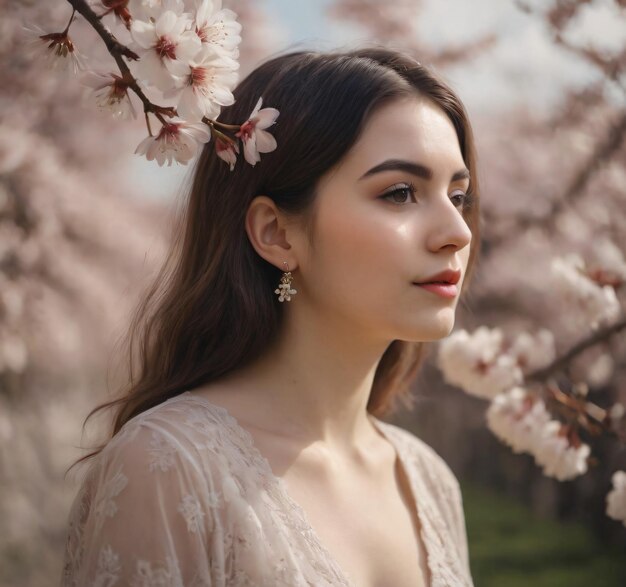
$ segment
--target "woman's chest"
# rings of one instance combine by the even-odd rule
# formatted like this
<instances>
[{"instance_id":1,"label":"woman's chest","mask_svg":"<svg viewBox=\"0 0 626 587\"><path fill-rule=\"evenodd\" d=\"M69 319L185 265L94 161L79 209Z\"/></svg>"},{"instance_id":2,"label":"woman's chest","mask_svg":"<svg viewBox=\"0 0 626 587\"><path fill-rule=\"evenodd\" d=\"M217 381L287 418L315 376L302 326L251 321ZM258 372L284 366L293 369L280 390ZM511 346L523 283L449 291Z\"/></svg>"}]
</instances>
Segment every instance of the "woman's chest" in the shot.
<instances>
[{"instance_id":1,"label":"woman's chest","mask_svg":"<svg viewBox=\"0 0 626 587\"><path fill-rule=\"evenodd\" d=\"M379 481L371 484L343 478L341 483L325 484L293 469L283 477L284 485L291 499L298 503L304 512L306 520L329 555L339 566L353 587L424 587L430 585L426 550L421 537L419 519L413 506L407 479L400 478L398 483L391 477L389 483L383 484Z\"/></svg>"}]
</instances>

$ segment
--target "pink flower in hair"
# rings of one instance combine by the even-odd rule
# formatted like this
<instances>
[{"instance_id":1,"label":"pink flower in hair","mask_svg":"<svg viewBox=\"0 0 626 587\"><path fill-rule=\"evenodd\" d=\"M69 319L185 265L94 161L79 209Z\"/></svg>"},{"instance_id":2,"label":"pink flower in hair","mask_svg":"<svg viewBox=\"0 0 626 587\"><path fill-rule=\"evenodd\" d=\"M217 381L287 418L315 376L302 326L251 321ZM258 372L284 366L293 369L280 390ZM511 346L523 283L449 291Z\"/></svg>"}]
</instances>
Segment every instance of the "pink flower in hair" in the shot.
<instances>
[{"instance_id":1,"label":"pink flower in hair","mask_svg":"<svg viewBox=\"0 0 626 587\"><path fill-rule=\"evenodd\" d=\"M254 166L260 159L259 153L267 153L275 150L277 146L275 138L268 132L264 130L274 124L279 114L278 110L274 108L267 108L261 109L262 101L262 97L260 97L248 120L240 126L240 130L235 134L242 139L244 146L244 156L247 162Z\"/></svg>"},{"instance_id":2,"label":"pink flower in hair","mask_svg":"<svg viewBox=\"0 0 626 587\"><path fill-rule=\"evenodd\" d=\"M217 137L215 143L216 152L219 157L227 163L228 163L231 171L233 170L237 159L237 155L239 152L239 145L235 142L229 142Z\"/></svg>"}]
</instances>

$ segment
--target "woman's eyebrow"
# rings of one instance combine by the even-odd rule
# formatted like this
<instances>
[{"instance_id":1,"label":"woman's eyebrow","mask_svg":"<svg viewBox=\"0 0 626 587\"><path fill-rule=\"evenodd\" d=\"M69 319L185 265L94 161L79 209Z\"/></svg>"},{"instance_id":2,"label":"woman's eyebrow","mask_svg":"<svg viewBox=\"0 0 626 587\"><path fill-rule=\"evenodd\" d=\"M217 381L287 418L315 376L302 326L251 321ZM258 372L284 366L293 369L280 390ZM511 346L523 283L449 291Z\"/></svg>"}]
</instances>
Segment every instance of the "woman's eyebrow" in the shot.
<instances>
[{"instance_id":1,"label":"woman's eyebrow","mask_svg":"<svg viewBox=\"0 0 626 587\"><path fill-rule=\"evenodd\" d=\"M389 159L373 167L360 177L358 182L377 173L392 170L399 170L404 171L428 181L433 178L433 170L424 165L404 160L394 159ZM456 181L461 179L470 178L470 173L467 168L463 168L453 173L450 181Z\"/></svg>"}]
</instances>

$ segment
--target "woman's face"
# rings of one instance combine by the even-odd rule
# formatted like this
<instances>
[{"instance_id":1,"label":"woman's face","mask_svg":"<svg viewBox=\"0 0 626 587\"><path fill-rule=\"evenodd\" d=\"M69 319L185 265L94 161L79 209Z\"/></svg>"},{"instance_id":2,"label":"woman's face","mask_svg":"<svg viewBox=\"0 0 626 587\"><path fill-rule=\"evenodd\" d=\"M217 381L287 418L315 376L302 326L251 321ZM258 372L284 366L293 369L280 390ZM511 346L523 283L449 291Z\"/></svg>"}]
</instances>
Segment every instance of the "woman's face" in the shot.
<instances>
[{"instance_id":1,"label":"woman's face","mask_svg":"<svg viewBox=\"0 0 626 587\"><path fill-rule=\"evenodd\" d=\"M468 177L452 178L466 168L453 125L440 108L425 98L414 96L399 99L380 108L371 116L359 140L342 161L322 178L318 186L313 248L299 256L293 286L338 326L344 325L370 339L420 341L442 339L452 331L458 297L446 298L413 284L446 269L460 269L461 275L456 288L460 293L470 253L471 232L462 215L462 194L468 191ZM415 172L408 169L374 170L387 160L402 161L429 171ZM303 295L294 297L294 305L302 300Z\"/></svg>"}]
</instances>

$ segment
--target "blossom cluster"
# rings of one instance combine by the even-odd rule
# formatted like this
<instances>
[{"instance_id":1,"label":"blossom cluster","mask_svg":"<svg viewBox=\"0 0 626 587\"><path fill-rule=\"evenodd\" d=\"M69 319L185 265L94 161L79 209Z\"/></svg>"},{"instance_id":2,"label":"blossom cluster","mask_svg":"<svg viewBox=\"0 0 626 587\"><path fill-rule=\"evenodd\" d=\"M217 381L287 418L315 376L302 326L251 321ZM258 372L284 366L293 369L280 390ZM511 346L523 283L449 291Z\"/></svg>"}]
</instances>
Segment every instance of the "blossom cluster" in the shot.
<instances>
[{"instance_id":1,"label":"blossom cluster","mask_svg":"<svg viewBox=\"0 0 626 587\"><path fill-rule=\"evenodd\" d=\"M82 77L83 84L92 88L96 103L102 109L109 109L114 117L124 118L137 117L128 90L137 94L143 102L149 136L140 142L135 151L160 165L176 162L186 164L195 156L200 146L215 136L215 152L233 171L240 150L239 141L243 144L243 156L252 167L260 160L260 154L274 151L277 146L276 140L266 129L275 123L280 111L274 108L262 108L261 96L248 118L240 125L223 124L217 120L222 108L234 104L233 90L239 80L239 49L241 26L234 11L221 7L221 0L199 0L187 7L184 0L124 0L115 3L103 3L130 32L132 42L125 49L138 59L118 73L86 71ZM74 14L63 32L47 34L40 30L35 31L38 42L44 44L46 55L56 63L69 64L74 71L86 69L68 33ZM176 105L169 107L159 107L150 102L143 91L148 87ZM153 134L147 113L151 113L160 121L161 129ZM234 137L228 136L227 131L236 131Z\"/></svg>"},{"instance_id":2,"label":"blossom cluster","mask_svg":"<svg viewBox=\"0 0 626 587\"><path fill-rule=\"evenodd\" d=\"M542 328L535 334L523 332L514 337L507 338L501 329L481 326L472 333L462 329L440 342L437 360L445 381L462 389L469 394L490 401L486 414L486 424L495 436L517 453L530 453L545 475L562 481L572 479L587 472L591 447L580 440L577 423L567 423L553 417L543 397L526 389L525 380L528 374L549 367L556 359L555 339L551 331ZM602 323L616 319L621 310L615 289L626 281L626 263L617 249L602 245L601 251L607 251L593 261L585 260L579 255L573 254L552 260L552 277L556 292L563 304L572 306L569 316L576 316L587 325L596 328ZM607 498L607 515L626 522L626 478L618 473L613 476L614 488ZM604 420L612 426L624 417L624 406L617 402L606 413ZM565 404L569 410L585 410L589 404L583 401L558 399L566 395L561 393L555 398ZM586 395L588 387L584 384L576 389L579 396ZM584 421L586 414L578 413L578 419Z\"/></svg>"},{"instance_id":3,"label":"blossom cluster","mask_svg":"<svg viewBox=\"0 0 626 587\"><path fill-rule=\"evenodd\" d=\"M491 329L482 325L471 334L464 330L457 331L439 344L438 365L448 383L460 387L469 394L484 399L492 399L504 391L522 383L524 370L540 368L550 363L555 357L554 335L548 329L542 329L534 336L527 333L520 333L514 341L506 341L502 330L498 328Z\"/></svg>"},{"instance_id":4,"label":"blossom cluster","mask_svg":"<svg viewBox=\"0 0 626 587\"><path fill-rule=\"evenodd\" d=\"M586 444L568 438L566 425L557 420L552 419L542 399L535 397L521 387L515 387L494 398L486 412L486 418L489 429L516 453L528 453L533 455L537 464L543 468L544 474L562 481L571 479L587 472L587 459L590 454L590 447Z\"/></svg>"},{"instance_id":5,"label":"blossom cluster","mask_svg":"<svg viewBox=\"0 0 626 587\"><path fill-rule=\"evenodd\" d=\"M616 294L616 285L626 282L626 263L621 255L611 260L611 264L606 263L601 267L595 267L587 263L579 254L572 253L552 260L552 275L556 290L564 303L571 307L570 317L580 325L588 325L593 329L597 328L601 323L611 322L619 316L621 310L621 306Z\"/></svg>"}]
</instances>

